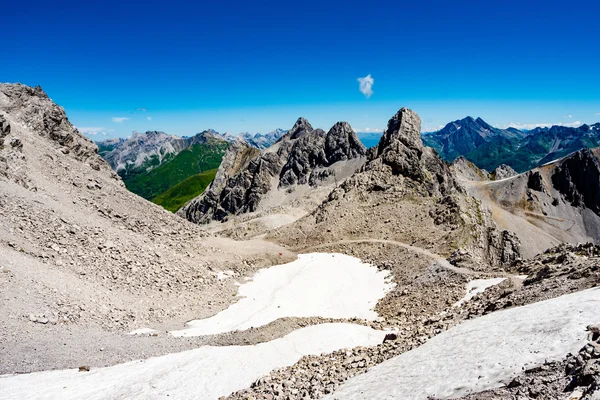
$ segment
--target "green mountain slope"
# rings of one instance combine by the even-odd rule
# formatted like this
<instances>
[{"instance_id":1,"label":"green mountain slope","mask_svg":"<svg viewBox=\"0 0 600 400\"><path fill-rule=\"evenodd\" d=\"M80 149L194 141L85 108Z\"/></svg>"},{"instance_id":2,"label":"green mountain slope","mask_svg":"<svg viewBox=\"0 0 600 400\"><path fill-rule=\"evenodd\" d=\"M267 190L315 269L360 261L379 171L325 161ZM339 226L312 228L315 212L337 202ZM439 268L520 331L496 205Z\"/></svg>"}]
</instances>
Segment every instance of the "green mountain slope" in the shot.
<instances>
[{"instance_id":1,"label":"green mountain slope","mask_svg":"<svg viewBox=\"0 0 600 400\"><path fill-rule=\"evenodd\" d=\"M170 160L153 169L148 171L142 170L132 171L128 171L122 174L122 178L127 188L131 191L149 200L151 200L190 177L210 170L218 168L229 143L218 139L212 139L205 143L194 145L182 151Z\"/></svg>"},{"instance_id":2,"label":"green mountain slope","mask_svg":"<svg viewBox=\"0 0 600 400\"><path fill-rule=\"evenodd\" d=\"M176 212L180 208L188 201L203 193L204 191L212 181L216 175L217 169L213 169L196 175L191 176L157 196L152 201L157 204L172 212Z\"/></svg>"}]
</instances>

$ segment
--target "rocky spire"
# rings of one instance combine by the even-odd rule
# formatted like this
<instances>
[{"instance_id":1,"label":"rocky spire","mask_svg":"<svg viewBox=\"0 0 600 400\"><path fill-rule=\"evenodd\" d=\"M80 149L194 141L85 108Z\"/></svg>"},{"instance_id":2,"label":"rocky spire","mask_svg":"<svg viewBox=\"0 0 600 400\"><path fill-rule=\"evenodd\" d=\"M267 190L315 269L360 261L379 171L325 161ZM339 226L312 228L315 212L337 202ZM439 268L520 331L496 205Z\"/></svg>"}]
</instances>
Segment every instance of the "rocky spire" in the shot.
<instances>
[{"instance_id":1,"label":"rocky spire","mask_svg":"<svg viewBox=\"0 0 600 400\"><path fill-rule=\"evenodd\" d=\"M332 164L338 161L351 159L364 156L366 155L366 148L360 141L351 127L347 122L337 122L330 130L327 134L325 141L325 153L329 164Z\"/></svg>"},{"instance_id":2,"label":"rocky spire","mask_svg":"<svg viewBox=\"0 0 600 400\"><path fill-rule=\"evenodd\" d=\"M295 139L299 137L306 132L308 132L313 131L313 127L311 125L305 118L301 117L296 121L296 122L292 128L288 133L290 139Z\"/></svg>"},{"instance_id":3,"label":"rocky spire","mask_svg":"<svg viewBox=\"0 0 600 400\"><path fill-rule=\"evenodd\" d=\"M420 162L424 147L420 137L421 120L415 112L406 108L402 108L389 120L387 128L383 135L377 148L376 157L381 158L382 162L390 166L394 174L402 174L418 181L423 180L423 173Z\"/></svg>"}]
</instances>

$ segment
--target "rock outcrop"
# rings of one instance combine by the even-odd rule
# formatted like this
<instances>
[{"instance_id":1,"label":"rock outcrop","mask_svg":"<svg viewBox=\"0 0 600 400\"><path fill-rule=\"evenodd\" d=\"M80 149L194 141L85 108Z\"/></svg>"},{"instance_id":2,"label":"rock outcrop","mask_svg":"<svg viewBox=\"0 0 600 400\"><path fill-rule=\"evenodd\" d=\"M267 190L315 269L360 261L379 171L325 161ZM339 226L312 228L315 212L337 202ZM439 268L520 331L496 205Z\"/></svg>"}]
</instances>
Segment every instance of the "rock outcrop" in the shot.
<instances>
[{"instance_id":1,"label":"rock outcrop","mask_svg":"<svg viewBox=\"0 0 600 400\"><path fill-rule=\"evenodd\" d=\"M436 194L446 195L456 191L462 191L461 187L455 183L455 179L447 163L442 160L433 149L424 146L420 136L421 120L415 112L407 108L403 108L388 122L388 126L382 137L378 146L370 154L369 161L362 170L367 171L380 171L389 169L392 175L399 175L423 185L431 195ZM382 181L380 186L386 184Z\"/></svg>"},{"instance_id":2,"label":"rock outcrop","mask_svg":"<svg viewBox=\"0 0 600 400\"><path fill-rule=\"evenodd\" d=\"M70 153L78 160L93 163L95 167L99 168L105 164L97 154L97 147L92 141L79 134L77 130L69 121L62 107L55 104L39 86L33 88L20 84L1 84L0 89L0 108L3 112L11 114L16 122L25 126L40 135L49 139L61 148L62 152L66 154ZM4 119L1 136L6 136L10 134L10 124Z\"/></svg>"},{"instance_id":3,"label":"rock outcrop","mask_svg":"<svg viewBox=\"0 0 600 400\"><path fill-rule=\"evenodd\" d=\"M404 108L391 118L378 146L370 149L368 153L368 160L360 170L347 179L332 191L325 202L309 215L273 234L273 238L295 246L312 246L322 243L335 242L338 238L361 237L384 238L389 241L407 243L434 250L437 254L461 253L459 257L452 259L455 263L484 269L490 266L506 266L520 256L519 240L510 233L497 229L489 213L473 198L467 195L447 163L442 160L433 149L424 146L420 137L420 117L411 110Z\"/></svg>"},{"instance_id":4,"label":"rock outcrop","mask_svg":"<svg viewBox=\"0 0 600 400\"><path fill-rule=\"evenodd\" d=\"M317 186L330 176L337 173L331 168L335 163L356 159L364 158L367 152L348 123L339 122L326 133L320 129L314 129L306 119L300 117L291 129L274 145L250 159L248 149L240 146L232 150L221 165L217 174L218 183L212 185L206 193L184 205L179 214L196 223L207 223L213 220L221 221L232 215L257 211L265 196L276 191L287 193L299 185ZM228 160L241 157L240 152L245 153L243 166L235 171L230 171Z\"/></svg>"},{"instance_id":5,"label":"rock outcrop","mask_svg":"<svg viewBox=\"0 0 600 400\"><path fill-rule=\"evenodd\" d=\"M552 181L553 185L565 198L569 202L576 207L587 207L595 213L600 215L600 162L598 158L599 149L594 150L584 149L558 162L552 176Z\"/></svg>"},{"instance_id":6,"label":"rock outcrop","mask_svg":"<svg viewBox=\"0 0 600 400\"><path fill-rule=\"evenodd\" d=\"M512 177L518 175L518 174L514 169L509 166L505 164L500 164L495 170L490 173L490 178L493 180L500 180Z\"/></svg>"}]
</instances>

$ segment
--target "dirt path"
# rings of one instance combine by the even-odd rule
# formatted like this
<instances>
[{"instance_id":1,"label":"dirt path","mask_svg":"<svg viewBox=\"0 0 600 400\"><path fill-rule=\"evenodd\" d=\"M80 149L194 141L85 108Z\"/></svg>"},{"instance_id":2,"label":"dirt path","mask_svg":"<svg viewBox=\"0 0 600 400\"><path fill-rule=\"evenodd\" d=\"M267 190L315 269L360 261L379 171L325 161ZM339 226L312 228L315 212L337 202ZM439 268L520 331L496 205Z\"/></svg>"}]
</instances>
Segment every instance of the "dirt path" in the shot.
<instances>
[{"instance_id":1,"label":"dirt path","mask_svg":"<svg viewBox=\"0 0 600 400\"><path fill-rule=\"evenodd\" d=\"M457 267L451 264L443 257L439 255L422 248L417 247L401 242L392 240L382 239L364 238L366 239L349 239L326 243L301 249L294 250L299 253L302 252L302 253L316 250L316 249L328 247L333 245L342 244L365 243L378 243L389 244L399 246L430 258L434 260L439 266L457 273L467 275L474 276L485 275L485 274L466 268Z\"/></svg>"}]
</instances>

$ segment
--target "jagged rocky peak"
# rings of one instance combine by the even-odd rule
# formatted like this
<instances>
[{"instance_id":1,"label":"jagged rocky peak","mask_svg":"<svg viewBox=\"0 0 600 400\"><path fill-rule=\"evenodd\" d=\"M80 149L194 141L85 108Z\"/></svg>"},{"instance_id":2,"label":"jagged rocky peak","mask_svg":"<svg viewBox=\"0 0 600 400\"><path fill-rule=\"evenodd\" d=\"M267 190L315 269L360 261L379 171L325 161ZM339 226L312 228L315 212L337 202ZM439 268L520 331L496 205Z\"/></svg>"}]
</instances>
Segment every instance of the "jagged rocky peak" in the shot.
<instances>
[{"instance_id":1,"label":"jagged rocky peak","mask_svg":"<svg viewBox=\"0 0 600 400\"><path fill-rule=\"evenodd\" d=\"M284 187L295 184L316 183L319 179L314 175L316 169L329 167L339 161L344 161L366 156L366 149L347 122L338 122L326 133L319 128L300 136L293 144L286 162L281 171L279 187ZM334 173L330 172L319 171L320 175Z\"/></svg>"},{"instance_id":2,"label":"jagged rocky peak","mask_svg":"<svg viewBox=\"0 0 600 400\"><path fill-rule=\"evenodd\" d=\"M296 139L306 132L310 132L314 130L312 126L305 118L301 117L296 121L296 122L290 131L288 132L286 136L289 136L290 139Z\"/></svg>"},{"instance_id":3,"label":"jagged rocky peak","mask_svg":"<svg viewBox=\"0 0 600 400\"><path fill-rule=\"evenodd\" d=\"M399 150L400 145L405 148L414 151L420 155L423 150L423 143L420 136L421 124L421 120L417 113L407 108L401 108L388 122L387 128L382 137L378 146L377 157L381 156L386 152L393 148Z\"/></svg>"},{"instance_id":4,"label":"jagged rocky peak","mask_svg":"<svg viewBox=\"0 0 600 400\"><path fill-rule=\"evenodd\" d=\"M455 181L454 176L450 170L448 164L441 159L433 149L424 146L420 136L421 119L415 112L407 108L402 108L388 121L388 126L381 139L376 151L370 153L372 167L378 162L391 168L392 175L402 175L426 186L430 194L448 194L454 190L463 190Z\"/></svg>"},{"instance_id":5,"label":"jagged rocky peak","mask_svg":"<svg viewBox=\"0 0 600 400\"><path fill-rule=\"evenodd\" d=\"M330 130L327 134L325 142L325 152L329 165L339 161L366 156L366 149L365 147L358 138L355 132L347 122L337 122Z\"/></svg>"},{"instance_id":6,"label":"jagged rocky peak","mask_svg":"<svg viewBox=\"0 0 600 400\"><path fill-rule=\"evenodd\" d=\"M340 177L348 177L366 161L366 150L348 123L339 122L326 133L321 129L314 129L306 119L300 117L291 129L273 146L251 159L233 174L221 174L221 170L228 168L226 160L220 166L217 176L228 176L225 184L221 181L204 194L188 203L180 213L192 222L206 223L213 219L222 221L229 215L257 211L264 198L271 193L278 190L285 191L283 198L293 198L294 185L308 185L310 190L318 186L329 185Z\"/></svg>"},{"instance_id":7,"label":"jagged rocky peak","mask_svg":"<svg viewBox=\"0 0 600 400\"><path fill-rule=\"evenodd\" d=\"M500 180L512 177L518 175L518 173L511 167L505 164L501 164L490 174L490 178L493 180Z\"/></svg>"}]
</instances>

